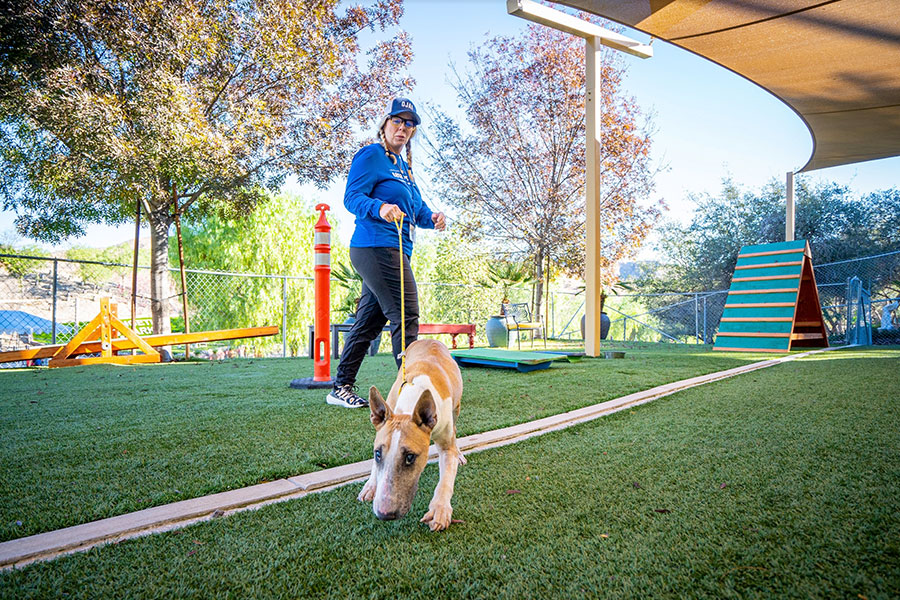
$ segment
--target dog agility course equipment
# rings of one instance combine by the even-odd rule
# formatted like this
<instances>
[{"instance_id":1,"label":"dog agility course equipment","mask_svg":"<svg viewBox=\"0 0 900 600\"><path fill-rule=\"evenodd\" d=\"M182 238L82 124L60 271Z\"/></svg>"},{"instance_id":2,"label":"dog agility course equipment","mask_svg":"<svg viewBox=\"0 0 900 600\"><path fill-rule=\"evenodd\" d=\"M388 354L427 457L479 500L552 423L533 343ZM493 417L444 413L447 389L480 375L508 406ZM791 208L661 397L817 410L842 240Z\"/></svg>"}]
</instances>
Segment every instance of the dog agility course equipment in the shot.
<instances>
[{"instance_id":1,"label":"dog agility course equipment","mask_svg":"<svg viewBox=\"0 0 900 600\"><path fill-rule=\"evenodd\" d=\"M799 348L829 347L815 279L809 245L804 239L786 242L744 246L740 251L716 339L714 351L785 352Z\"/></svg>"},{"instance_id":2,"label":"dog agility course equipment","mask_svg":"<svg viewBox=\"0 0 900 600\"><path fill-rule=\"evenodd\" d=\"M474 348L475 343L476 325L470 324L419 323L418 336L446 334L451 336L451 349L458 349L456 336L462 334L468 336L468 348ZM340 334L345 334L353 328L353 323L331 323L331 357L336 360L340 358L341 350ZM314 356L314 326L309 326L309 355ZM375 356L378 345L374 341L368 352L370 356ZM382 328L382 332L390 332L391 328L388 324Z\"/></svg>"},{"instance_id":3,"label":"dog agility course equipment","mask_svg":"<svg viewBox=\"0 0 900 600\"><path fill-rule=\"evenodd\" d=\"M48 358L48 367L62 367L87 364L109 363L118 364L161 363L161 357L156 347L224 340L277 335L279 327L273 326L257 327L178 334L164 334L145 336L138 335L117 317L117 305L105 297L100 299L100 313L85 326L66 345L49 345L23 350L0 352L0 363ZM144 354L118 355L119 351L138 349ZM82 357L78 355L97 353L101 356ZM114 333L121 334L121 338L114 338Z\"/></svg>"},{"instance_id":4,"label":"dog agility course equipment","mask_svg":"<svg viewBox=\"0 0 900 600\"><path fill-rule=\"evenodd\" d=\"M330 388L334 385L330 375L330 340L328 334L330 327L330 282L331 268L330 237L331 227L325 215L330 208L328 204L320 203L314 209L321 212L314 228L314 250L315 254L314 271L314 291L315 299L313 344L311 356L314 362L313 377L292 380L289 385L296 389L319 389Z\"/></svg>"},{"instance_id":5,"label":"dog agility course equipment","mask_svg":"<svg viewBox=\"0 0 900 600\"><path fill-rule=\"evenodd\" d=\"M485 348L451 351L451 355L461 367L471 366L478 367L488 367L514 369L520 372L527 372L549 368L554 361L565 359L565 355L536 352L525 352Z\"/></svg>"}]
</instances>

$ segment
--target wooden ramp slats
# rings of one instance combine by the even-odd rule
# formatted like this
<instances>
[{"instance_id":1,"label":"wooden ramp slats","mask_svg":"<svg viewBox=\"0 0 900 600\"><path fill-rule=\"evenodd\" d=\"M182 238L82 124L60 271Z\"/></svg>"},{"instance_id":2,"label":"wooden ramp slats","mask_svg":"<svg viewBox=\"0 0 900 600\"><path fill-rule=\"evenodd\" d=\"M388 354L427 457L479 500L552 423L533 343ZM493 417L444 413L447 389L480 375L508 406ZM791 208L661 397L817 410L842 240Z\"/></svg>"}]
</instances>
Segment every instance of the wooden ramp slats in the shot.
<instances>
[{"instance_id":1,"label":"wooden ramp slats","mask_svg":"<svg viewBox=\"0 0 900 600\"><path fill-rule=\"evenodd\" d=\"M744 306L751 303L761 303L769 305L776 303L782 303L787 302L793 305L797 299L797 292L781 292L783 293L760 294L752 293L737 295L730 295L725 299L728 306Z\"/></svg>"},{"instance_id":2,"label":"wooden ramp slats","mask_svg":"<svg viewBox=\"0 0 900 600\"><path fill-rule=\"evenodd\" d=\"M802 263L804 256L803 250L799 250L774 256L740 256L736 261L736 267L757 268L762 268L770 266L783 266L798 263Z\"/></svg>"},{"instance_id":3,"label":"wooden ramp slats","mask_svg":"<svg viewBox=\"0 0 900 600\"><path fill-rule=\"evenodd\" d=\"M766 281L777 280L798 279L800 274L790 274L786 275L762 276L734 278L733 277L732 281Z\"/></svg>"},{"instance_id":4,"label":"wooden ramp slats","mask_svg":"<svg viewBox=\"0 0 900 600\"><path fill-rule=\"evenodd\" d=\"M727 304L723 307L726 309L733 308L751 308L774 307L791 307L795 305L795 302L767 302L758 303L749 302L745 303Z\"/></svg>"},{"instance_id":5,"label":"wooden ramp slats","mask_svg":"<svg viewBox=\"0 0 900 600\"><path fill-rule=\"evenodd\" d=\"M824 336L820 333L794 333L790 335L792 340L821 340Z\"/></svg>"},{"instance_id":6,"label":"wooden ramp slats","mask_svg":"<svg viewBox=\"0 0 900 600\"><path fill-rule=\"evenodd\" d=\"M762 352L787 352L797 346L827 346L827 339L808 244L804 239L791 242L746 246L741 249L724 309L714 350Z\"/></svg>"},{"instance_id":7,"label":"wooden ramp slats","mask_svg":"<svg viewBox=\"0 0 900 600\"><path fill-rule=\"evenodd\" d=\"M789 267L794 266L802 266L802 260L798 260L796 261L791 261L767 263L755 264L740 264L736 265L735 270L757 269L764 268Z\"/></svg>"},{"instance_id":8,"label":"wooden ramp slats","mask_svg":"<svg viewBox=\"0 0 900 600\"><path fill-rule=\"evenodd\" d=\"M748 317L744 318L738 317L724 317L719 321L724 322L748 322L746 323L754 322L786 322L790 323L794 321L792 317Z\"/></svg>"},{"instance_id":9,"label":"wooden ramp slats","mask_svg":"<svg viewBox=\"0 0 900 600\"><path fill-rule=\"evenodd\" d=\"M786 352L790 342L790 337L775 337L737 336L717 335L714 349L723 348L721 349L750 348L754 351L763 350L770 350Z\"/></svg>"},{"instance_id":10,"label":"wooden ramp slats","mask_svg":"<svg viewBox=\"0 0 900 600\"><path fill-rule=\"evenodd\" d=\"M779 349L751 348L747 347L721 347L717 345L712 349L715 351L748 352L756 352L779 353L783 353L786 351Z\"/></svg>"},{"instance_id":11,"label":"wooden ramp slats","mask_svg":"<svg viewBox=\"0 0 900 600\"><path fill-rule=\"evenodd\" d=\"M746 332L769 333L782 333L789 334L792 330L791 322L725 322L720 324L719 332L722 333L726 332L731 333Z\"/></svg>"},{"instance_id":12,"label":"wooden ramp slats","mask_svg":"<svg viewBox=\"0 0 900 600\"><path fill-rule=\"evenodd\" d=\"M794 288L785 288L757 289L752 289L730 290L728 295L762 294L785 293L795 293L799 291L798 287Z\"/></svg>"},{"instance_id":13,"label":"wooden ramp slats","mask_svg":"<svg viewBox=\"0 0 900 600\"><path fill-rule=\"evenodd\" d=\"M745 258L765 256L771 256L787 254L793 254L798 251L790 249L786 249L784 250L768 252L757 252L753 253L739 254L738 259Z\"/></svg>"},{"instance_id":14,"label":"wooden ramp slats","mask_svg":"<svg viewBox=\"0 0 900 600\"><path fill-rule=\"evenodd\" d=\"M751 257L766 256L775 256L783 254L801 253L809 255L809 251L808 246L805 240L793 240L795 241L766 244L752 245L744 246L739 253L738 259Z\"/></svg>"},{"instance_id":15,"label":"wooden ramp slats","mask_svg":"<svg viewBox=\"0 0 900 600\"><path fill-rule=\"evenodd\" d=\"M753 332L724 332L720 331L717 335L722 336L745 337L756 337L779 338L787 338L793 335L789 333Z\"/></svg>"},{"instance_id":16,"label":"wooden ramp slats","mask_svg":"<svg viewBox=\"0 0 900 600\"><path fill-rule=\"evenodd\" d=\"M724 309L723 314L723 318L752 318L756 317L765 318L788 318L792 319L794 315L794 307L790 306L786 307L775 307L767 306L765 307L745 307L747 308L737 307Z\"/></svg>"},{"instance_id":17,"label":"wooden ramp slats","mask_svg":"<svg viewBox=\"0 0 900 600\"><path fill-rule=\"evenodd\" d=\"M795 289L799 292L800 283L799 278L795 281L780 281L773 283L767 280L743 281L735 282L733 280L729 292L757 292L769 289Z\"/></svg>"}]
</instances>

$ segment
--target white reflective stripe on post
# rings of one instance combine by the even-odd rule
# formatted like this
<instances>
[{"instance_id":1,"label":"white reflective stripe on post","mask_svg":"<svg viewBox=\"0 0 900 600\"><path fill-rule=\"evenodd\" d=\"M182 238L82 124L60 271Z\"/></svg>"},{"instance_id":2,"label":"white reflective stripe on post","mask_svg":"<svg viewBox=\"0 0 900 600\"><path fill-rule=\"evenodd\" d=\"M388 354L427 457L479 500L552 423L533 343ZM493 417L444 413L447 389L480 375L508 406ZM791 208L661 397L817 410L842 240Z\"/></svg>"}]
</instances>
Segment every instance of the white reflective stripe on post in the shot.
<instances>
[{"instance_id":1,"label":"white reflective stripe on post","mask_svg":"<svg viewBox=\"0 0 900 600\"><path fill-rule=\"evenodd\" d=\"M314 245L330 245L330 232L314 232Z\"/></svg>"},{"instance_id":2,"label":"white reflective stripe on post","mask_svg":"<svg viewBox=\"0 0 900 600\"><path fill-rule=\"evenodd\" d=\"M314 266L321 266L323 265L330 266L331 262L330 261L330 253L315 253L315 259Z\"/></svg>"}]
</instances>

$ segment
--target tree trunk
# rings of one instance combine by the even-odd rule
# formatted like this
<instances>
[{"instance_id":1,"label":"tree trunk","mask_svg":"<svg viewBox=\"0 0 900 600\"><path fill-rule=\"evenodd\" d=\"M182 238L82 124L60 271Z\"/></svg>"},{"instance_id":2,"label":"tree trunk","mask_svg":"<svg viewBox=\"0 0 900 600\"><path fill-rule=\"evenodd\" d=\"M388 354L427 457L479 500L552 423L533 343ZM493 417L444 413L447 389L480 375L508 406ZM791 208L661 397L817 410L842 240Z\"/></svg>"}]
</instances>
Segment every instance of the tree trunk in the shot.
<instances>
[{"instance_id":1,"label":"tree trunk","mask_svg":"<svg viewBox=\"0 0 900 600\"><path fill-rule=\"evenodd\" d=\"M168 249L169 245L169 228L172 220L168 215L155 212L147 216L150 226L151 254L150 277L152 328L153 334L164 334L171 333L171 314L170 301L174 294L169 271Z\"/></svg>"},{"instance_id":2,"label":"tree trunk","mask_svg":"<svg viewBox=\"0 0 900 600\"><path fill-rule=\"evenodd\" d=\"M543 265L543 253L539 252L535 258L535 277L536 281L535 285L534 308L533 315L534 321L538 322L542 321L542 302L544 289L543 288L543 276L544 272Z\"/></svg>"}]
</instances>

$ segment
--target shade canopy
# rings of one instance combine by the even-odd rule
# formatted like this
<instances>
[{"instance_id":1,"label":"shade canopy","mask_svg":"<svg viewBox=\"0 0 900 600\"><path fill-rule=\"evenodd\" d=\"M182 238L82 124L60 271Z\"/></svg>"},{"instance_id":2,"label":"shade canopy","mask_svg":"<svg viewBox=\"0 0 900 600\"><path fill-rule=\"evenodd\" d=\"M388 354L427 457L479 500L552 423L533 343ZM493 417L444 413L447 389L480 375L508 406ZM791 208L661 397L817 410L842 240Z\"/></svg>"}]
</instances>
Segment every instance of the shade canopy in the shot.
<instances>
[{"instance_id":1,"label":"shade canopy","mask_svg":"<svg viewBox=\"0 0 900 600\"><path fill-rule=\"evenodd\" d=\"M559 0L555 3L580 9L631 27L700 55L750 80L775 95L793 109L805 122L813 138L813 153L800 172L900 155L900 0Z\"/></svg>"}]
</instances>

